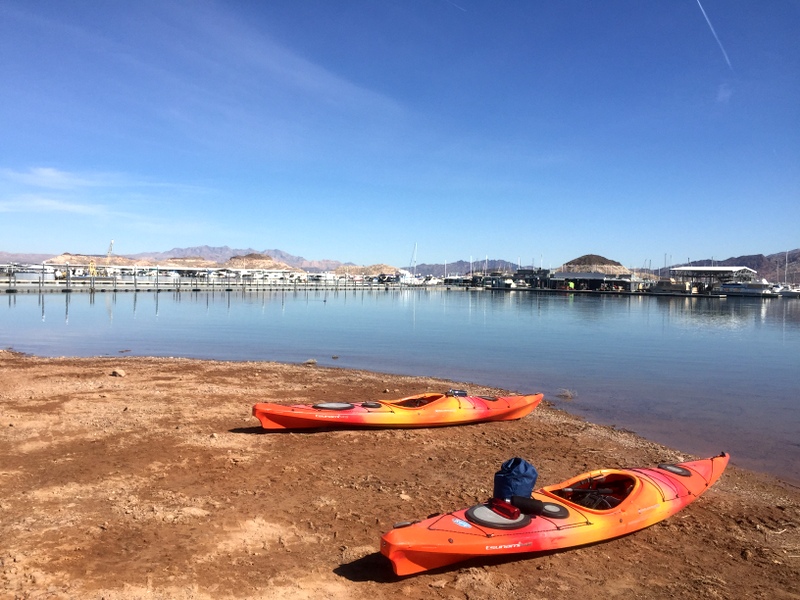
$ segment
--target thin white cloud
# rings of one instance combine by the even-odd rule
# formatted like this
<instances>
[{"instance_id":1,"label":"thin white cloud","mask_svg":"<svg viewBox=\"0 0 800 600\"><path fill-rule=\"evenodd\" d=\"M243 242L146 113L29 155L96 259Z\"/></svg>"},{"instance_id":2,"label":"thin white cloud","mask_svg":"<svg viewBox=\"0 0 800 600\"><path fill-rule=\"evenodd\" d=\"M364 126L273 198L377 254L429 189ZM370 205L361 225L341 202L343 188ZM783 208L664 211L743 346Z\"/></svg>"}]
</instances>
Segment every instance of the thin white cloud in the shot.
<instances>
[{"instance_id":1,"label":"thin white cloud","mask_svg":"<svg viewBox=\"0 0 800 600\"><path fill-rule=\"evenodd\" d=\"M86 215L95 215L106 212L106 208L98 205L77 203L44 197L24 196L16 199L5 201L0 201L0 212L11 213L66 213Z\"/></svg>"},{"instance_id":2,"label":"thin white cloud","mask_svg":"<svg viewBox=\"0 0 800 600\"><path fill-rule=\"evenodd\" d=\"M16 184L26 188L58 190L64 192L102 188L107 189L115 188L124 190L147 189L162 189L176 191L190 192L196 194L207 192L207 188L190 184L179 184L141 179L121 173L93 172L82 173L65 171L50 167L31 167L26 170L16 170L5 168L0 168L0 184L5 183Z\"/></svg>"},{"instance_id":3,"label":"thin white cloud","mask_svg":"<svg viewBox=\"0 0 800 600\"><path fill-rule=\"evenodd\" d=\"M291 157L307 156L334 141L338 149L349 143L360 149L392 136L411 116L407 108L395 99L321 63L293 48L290 40L285 42L245 21L233 11L214 5L195 6L190 10L180 3L158 5L166 23L180 23L166 35L152 36L160 40L160 53L154 56L152 44L137 48L123 47L111 55L120 57L142 82L145 93L132 95L143 110L149 111L197 144L242 147L255 146L272 156ZM359 127L353 128L344 125L348 118L358 118Z\"/></svg>"},{"instance_id":4,"label":"thin white cloud","mask_svg":"<svg viewBox=\"0 0 800 600\"><path fill-rule=\"evenodd\" d=\"M331 147L363 150L393 139L393 149L414 117L404 103L353 75L303 53L302 46L295 46L291 38L282 38L221 3L147 2L130 5L130 16L123 30L66 23L35 16L40 32L52 31L73 50L72 63L85 66L86 77L102 72L109 76L92 88L92 95L76 105L76 110L90 110L113 128L131 124L129 136L135 140L159 126L196 147L255 149L266 156L296 159L322 152L329 156ZM61 181L53 174L47 181L51 190L71 182ZM83 82L69 98L74 101L88 92ZM348 125L348 119L357 119L358 127ZM133 127L139 119L143 127Z\"/></svg>"},{"instance_id":5,"label":"thin white cloud","mask_svg":"<svg viewBox=\"0 0 800 600\"><path fill-rule=\"evenodd\" d=\"M195 24L202 35L212 38L216 43L198 50L195 56L204 56L207 65L215 64L218 70L220 63L235 72L247 71L248 67L255 67L260 75L252 80L253 88L271 87L279 82L280 86L312 96L322 103L361 111L368 110L394 112L400 108L395 100L371 89L362 86L298 54L269 36L236 18L221 12L215 12L197 20Z\"/></svg>"},{"instance_id":6,"label":"thin white cloud","mask_svg":"<svg viewBox=\"0 0 800 600\"><path fill-rule=\"evenodd\" d=\"M48 167L33 167L26 171L16 171L8 169L0 169L0 178L12 182L31 187L66 190L87 187L92 187L98 185L98 180Z\"/></svg>"},{"instance_id":7,"label":"thin white cloud","mask_svg":"<svg viewBox=\"0 0 800 600\"><path fill-rule=\"evenodd\" d=\"M156 212L141 212L141 213L117 210L103 203L78 202L43 196L25 195L14 198L12 200L0 201L0 214L11 214L23 215L23 218L34 218L52 222L53 219L77 217L80 223L90 228L111 227L109 224L113 223L113 230L137 231L148 235L175 232L175 219L170 215ZM202 231L208 230L210 226L207 223L197 222L188 216L181 223L181 232L194 229ZM35 215L35 217L24 217L24 215ZM49 219L46 216L53 217Z\"/></svg>"},{"instance_id":8,"label":"thin white cloud","mask_svg":"<svg viewBox=\"0 0 800 600\"><path fill-rule=\"evenodd\" d=\"M88 228L93 236L98 230L113 230L119 232L121 238L123 230L137 232L133 237L156 232L167 232L175 229L174 207L188 197L194 200L207 197L213 190L190 184L177 184L137 179L126 174L93 172L82 173L65 171L50 167L32 167L19 170L0 168L0 212L6 220L17 218L23 223L36 221L44 227L69 221L73 228ZM185 218L181 227L203 227L203 224L192 224Z\"/></svg>"},{"instance_id":9,"label":"thin white cloud","mask_svg":"<svg viewBox=\"0 0 800 600\"><path fill-rule=\"evenodd\" d=\"M23 170L16 170L5 168L0 168L0 184L15 184L24 188L35 189L47 189L56 191L67 192L80 190L161 186L165 184L153 183L137 180L125 174L104 172L72 172L44 166L36 166Z\"/></svg>"}]
</instances>

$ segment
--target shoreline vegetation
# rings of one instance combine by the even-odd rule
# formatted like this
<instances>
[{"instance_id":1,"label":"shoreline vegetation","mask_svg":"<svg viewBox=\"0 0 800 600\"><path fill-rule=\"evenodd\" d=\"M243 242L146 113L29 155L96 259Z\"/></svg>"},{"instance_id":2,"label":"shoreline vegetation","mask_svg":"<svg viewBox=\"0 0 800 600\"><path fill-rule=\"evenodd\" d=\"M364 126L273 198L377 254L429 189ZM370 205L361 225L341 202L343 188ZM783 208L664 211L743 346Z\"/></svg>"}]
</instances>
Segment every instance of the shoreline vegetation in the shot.
<instances>
[{"instance_id":1,"label":"shoreline vegetation","mask_svg":"<svg viewBox=\"0 0 800 600\"><path fill-rule=\"evenodd\" d=\"M680 598L800 598L800 488L774 477L737 468L735 455L721 479L692 505L660 524L622 538L569 551L472 562L407 578L397 578L378 549L379 538L395 524L483 502L491 495L494 474L505 460L518 455L537 466L539 488L594 468L647 466L693 458L679 450L654 443L629 432L593 424L544 402L528 416L517 421L428 429L331 431L303 433L264 433L250 411L255 402L303 403L357 401L465 387L475 395L537 392L533 390L504 390L460 382L298 364L143 357L44 358L2 350L0 360L0 596L14 598L180 599L295 598L369 599L383 597L454 599L615 597Z\"/></svg>"}]
</instances>

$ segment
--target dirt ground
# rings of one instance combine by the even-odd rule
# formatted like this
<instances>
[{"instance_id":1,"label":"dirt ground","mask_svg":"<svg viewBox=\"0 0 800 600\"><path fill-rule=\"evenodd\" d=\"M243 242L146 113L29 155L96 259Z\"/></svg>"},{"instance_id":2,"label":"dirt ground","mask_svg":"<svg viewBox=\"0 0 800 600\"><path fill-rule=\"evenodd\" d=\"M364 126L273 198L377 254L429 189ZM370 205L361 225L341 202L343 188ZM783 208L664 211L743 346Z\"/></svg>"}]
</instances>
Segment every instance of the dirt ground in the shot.
<instances>
[{"instance_id":1,"label":"dirt ground","mask_svg":"<svg viewBox=\"0 0 800 600\"><path fill-rule=\"evenodd\" d=\"M692 457L617 429L594 425L555 409L546 401L523 420L434 429L264 433L250 413L253 403L264 401L298 403L389 398L459 386L475 394L498 394L501 390L438 380L265 362L222 362L164 358L37 358L0 350L0 598L175 599L407 599L610 598L800 598L800 490L778 480L731 466L712 489L676 516L650 528L616 540L559 553L466 563L434 572L398 579L378 550L380 535L397 523L475 504L491 496L494 474L506 459L519 455L538 467L538 488L593 468L645 466Z\"/></svg>"}]
</instances>

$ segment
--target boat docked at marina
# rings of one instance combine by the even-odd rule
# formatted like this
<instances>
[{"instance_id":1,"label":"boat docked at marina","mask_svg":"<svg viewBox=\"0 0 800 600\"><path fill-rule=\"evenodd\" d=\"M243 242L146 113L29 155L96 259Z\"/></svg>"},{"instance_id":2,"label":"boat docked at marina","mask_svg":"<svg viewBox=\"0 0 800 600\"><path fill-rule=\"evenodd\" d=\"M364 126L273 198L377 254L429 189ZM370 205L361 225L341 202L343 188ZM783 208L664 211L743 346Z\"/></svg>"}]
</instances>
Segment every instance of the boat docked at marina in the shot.
<instances>
[{"instance_id":1,"label":"boat docked at marina","mask_svg":"<svg viewBox=\"0 0 800 600\"><path fill-rule=\"evenodd\" d=\"M779 295L784 298L800 298L800 286L793 286L787 285L780 288Z\"/></svg>"},{"instance_id":2,"label":"boat docked at marina","mask_svg":"<svg viewBox=\"0 0 800 600\"><path fill-rule=\"evenodd\" d=\"M765 278L759 281L733 281L721 283L720 288L721 293L731 296L771 297L779 297L780 287L767 281Z\"/></svg>"},{"instance_id":3,"label":"boat docked at marina","mask_svg":"<svg viewBox=\"0 0 800 600\"><path fill-rule=\"evenodd\" d=\"M690 282L682 281L677 281L673 278L667 279L660 279L645 289L646 293L658 295L689 295L697 292L696 285L694 288Z\"/></svg>"}]
</instances>

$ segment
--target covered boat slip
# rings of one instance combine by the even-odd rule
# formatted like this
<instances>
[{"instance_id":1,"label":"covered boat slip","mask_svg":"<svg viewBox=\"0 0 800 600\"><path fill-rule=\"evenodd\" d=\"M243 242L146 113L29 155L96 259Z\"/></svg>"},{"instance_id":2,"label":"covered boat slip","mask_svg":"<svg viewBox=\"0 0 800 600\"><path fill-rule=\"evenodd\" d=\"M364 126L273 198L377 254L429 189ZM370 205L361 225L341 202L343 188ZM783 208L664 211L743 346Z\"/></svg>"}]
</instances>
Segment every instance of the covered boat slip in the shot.
<instances>
[{"instance_id":1,"label":"covered boat slip","mask_svg":"<svg viewBox=\"0 0 800 600\"><path fill-rule=\"evenodd\" d=\"M711 295L737 295L734 289L726 289L728 284L746 284L756 280L757 272L750 268L742 266L687 266L670 268L670 275L681 282L686 284L691 293Z\"/></svg>"},{"instance_id":2,"label":"covered boat slip","mask_svg":"<svg viewBox=\"0 0 800 600\"><path fill-rule=\"evenodd\" d=\"M642 280L636 279L629 275L620 275L589 271L581 272L554 272L549 278L550 291L589 292L603 292L632 293L640 291L643 284Z\"/></svg>"},{"instance_id":3,"label":"covered boat slip","mask_svg":"<svg viewBox=\"0 0 800 600\"><path fill-rule=\"evenodd\" d=\"M550 291L584 292L629 294L644 292L655 295L698 295L715 297L736 294L727 291L724 286L734 283L750 284L757 281L757 272L751 268L740 266L714 266L712 267L677 267L669 269L670 277L651 283L628 274L618 274L593 271L567 271L553 273L549 279Z\"/></svg>"},{"instance_id":4,"label":"covered boat slip","mask_svg":"<svg viewBox=\"0 0 800 600\"><path fill-rule=\"evenodd\" d=\"M661 279L646 290L650 295L723 297L730 296L769 297L780 297L780 285L770 283L763 279L758 279L756 271L748 267L740 266L686 266L670 268L670 279Z\"/></svg>"}]
</instances>

